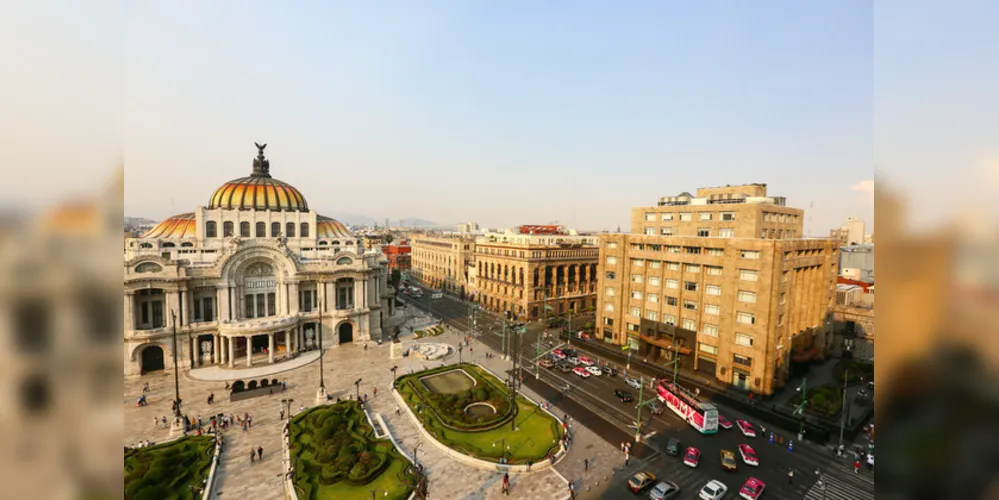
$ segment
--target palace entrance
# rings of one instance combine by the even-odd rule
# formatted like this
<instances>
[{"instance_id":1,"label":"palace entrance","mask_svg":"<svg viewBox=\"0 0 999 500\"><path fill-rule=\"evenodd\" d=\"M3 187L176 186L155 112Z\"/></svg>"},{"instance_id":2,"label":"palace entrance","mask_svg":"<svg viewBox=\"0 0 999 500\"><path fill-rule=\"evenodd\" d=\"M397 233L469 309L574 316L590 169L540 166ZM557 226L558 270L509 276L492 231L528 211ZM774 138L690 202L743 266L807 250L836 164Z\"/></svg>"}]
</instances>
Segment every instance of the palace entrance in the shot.
<instances>
[{"instance_id":1,"label":"palace entrance","mask_svg":"<svg viewBox=\"0 0 999 500\"><path fill-rule=\"evenodd\" d=\"M163 370L164 368L164 355L163 350L161 347L153 345L143 349L141 353L141 373L144 374L149 372Z\"/></svg>"},{"instance_id":2,"label":"palace entrance","mask_svg":"<svg viewBox=\"0 0 999 500\"><path fill-rule=\"evenodd\" d=\"M338 329L339 341L340 344L349 343L353 342L353 327L351 323L347 322L340 325Z\"/></svg>"}]
</instances>

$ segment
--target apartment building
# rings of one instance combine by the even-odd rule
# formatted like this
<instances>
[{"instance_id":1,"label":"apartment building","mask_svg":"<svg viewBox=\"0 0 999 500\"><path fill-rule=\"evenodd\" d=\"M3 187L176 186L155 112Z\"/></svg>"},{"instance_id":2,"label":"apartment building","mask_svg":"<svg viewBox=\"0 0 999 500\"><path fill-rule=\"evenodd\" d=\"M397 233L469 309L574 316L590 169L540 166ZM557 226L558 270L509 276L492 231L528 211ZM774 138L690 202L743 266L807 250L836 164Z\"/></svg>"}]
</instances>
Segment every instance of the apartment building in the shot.
<instances>
[{"instance_id":1,"label":"apartment building","mask_svg":"<svg viewBox=\"0 0 999 500\"><path fill-rule=\"evenodd\" d=\"M412 277L426 286L464 297L468 292L468 268L472 259L475 242L471 237L436 235L425 233L414 235L411 240L411 254L410 261Z\"/></svg>"},{"instance_id":2,"label":"apartment building","mask_svg":"<svg viewBox=\"0 0 999 500\"><path fill-rule=\"evenodd\" d=\"M785 206L785 198L768 196L765 183L698 189L696 197L688 193L662 198L656 206L635 208L632 212L632 234L601 234L597 337L618 345L628 345L642 359L667 362L677 353L681 366L715 377L720 381L762 394L769 394L786 383L791 362L804 362L824 353L835 296L838 261L838 242L831 239L802 239L803 210Z\"/></svg>"},{"instance_id":3,"label":"apartment building","mask_svg":"<svg viewBox=\"0 0 999 500\"><path fill-rule=\"evenodd\" d=\"M569 312L580 313L596 305L598 247L599 237L592 235L582 235L555 225L526 225L503 232L488 232L476 239L475 250L474 274L476 278L475 299L482 307L496 312L511 311L521 320L531 320L543 317L545 304L551 308L548 315L561 315Z\"/></svg>"},{"instance_id":4,"label":"apartment building","mask_svg":"<svg viewBox=\"0 0 999 500\"><path fill-rule=\"evenodd\" d=\"M857 217L848 217L840 228L830 230L830 237L839 241L841 247L852 245L867 243L868 237L866 233L866 223L861 219Z\"/></svg>"}]
</instances>

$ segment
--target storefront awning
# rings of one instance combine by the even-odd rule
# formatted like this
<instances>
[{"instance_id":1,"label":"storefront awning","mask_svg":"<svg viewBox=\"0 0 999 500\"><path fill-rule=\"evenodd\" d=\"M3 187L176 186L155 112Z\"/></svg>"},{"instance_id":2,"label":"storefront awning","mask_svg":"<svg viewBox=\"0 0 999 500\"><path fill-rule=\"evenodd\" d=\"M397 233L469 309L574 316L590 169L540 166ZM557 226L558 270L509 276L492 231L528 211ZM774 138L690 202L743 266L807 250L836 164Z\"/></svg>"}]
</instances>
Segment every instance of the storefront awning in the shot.
<instances>
[{"instance_id":1,"label":"storefront awning","mask_svg":"<svg viewBox=\"0 0 999 500\"><path fill-rule=\"evenodd\" d=\"M645 336L641 336L642 341L655 346L662 348L666 350L673 351L674 347L670 339L660 339L653 337ZM683 355L692 355L693 351L692 349L686 347L680 346L678 352Z\"/></svg>"}]
</instances>

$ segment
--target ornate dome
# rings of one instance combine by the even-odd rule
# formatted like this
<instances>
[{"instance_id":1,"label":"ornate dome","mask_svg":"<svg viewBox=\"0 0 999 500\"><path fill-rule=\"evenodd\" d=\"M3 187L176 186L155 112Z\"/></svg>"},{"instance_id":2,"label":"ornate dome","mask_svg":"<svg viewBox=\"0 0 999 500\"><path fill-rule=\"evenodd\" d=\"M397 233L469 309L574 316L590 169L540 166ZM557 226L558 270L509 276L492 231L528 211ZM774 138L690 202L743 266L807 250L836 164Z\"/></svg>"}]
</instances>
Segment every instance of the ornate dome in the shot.
<instances>
[{"instance_id":1,"label":"ornate dome","mask_svg":"<svg viewBox=\"0 0 999 500\"><path fill-rule=\"evenodd\" d=\"M142 235L141 238L196 238L196 218L194 212L176 215L162 221L153 228Z\"/></svg>"},{"instance_id":2,"label":"ornate dome","mask_svg":"<svg viewBox=\"0 0 999 500\"><path fill-rule=\"evenodd\" d=\"M258 155L253 162L253 170L250 176L237 179L227 182L217 189L210 198L208 209L298 211L305 212L309 210L308 205L304 197L296 188L279 180L272 178L269 172L269 161L264 157L263 152L267 144L261 145L257 144Z\"/></svg>"},{"instance_id":3,"label":"ornate dome","mask_svg":"<svg viewBox=\"0 0 999 500\"><path fill-rule=\"evenodd\" d=\"M320 215L317 218L317 238L347 238L352 237L352 235L345 225L334 219Z\"/></svg>"}]
</instances>

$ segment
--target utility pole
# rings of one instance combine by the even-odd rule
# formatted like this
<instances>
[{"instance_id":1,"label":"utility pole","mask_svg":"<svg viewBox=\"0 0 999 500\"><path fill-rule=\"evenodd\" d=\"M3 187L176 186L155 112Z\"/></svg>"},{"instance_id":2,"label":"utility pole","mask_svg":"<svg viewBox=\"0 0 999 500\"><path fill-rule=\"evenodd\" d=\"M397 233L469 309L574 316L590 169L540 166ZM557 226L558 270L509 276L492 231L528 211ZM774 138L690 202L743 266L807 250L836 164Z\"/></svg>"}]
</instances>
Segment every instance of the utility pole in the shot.
<instances>
[{"instance_id":1,"label":"utility pole","mask_svg":"<svg viewBox=\"0 0 999 500\"><path fill-rule=\"evenodd\" d=\"M849 408L847 405L847 392L848 368L844 371L843 394L843 402L841 410L842 415L841 420L839 439L839 447L843 447L844 431Z\"/></svg>"},{"instance_id":2,"label":"utility pole","mask_svg":"<svg viewBox=\"0 0 999 500\"><path fill-rule=\"evenodd\" d=\"M174 370L175 388L175 399L176 407L175 416L181 416L181 399L179 393L179 366L178 359L179 355L177 345L176 310L171 310L172 333L173 345Z\"/></svg>"},{"instance_id":3,"label":"utility pole","mask_svg":"<svg viewBox=\"0 0 999 500\"><path fill-rule=\"evenodd\" d=\"M635 443L637 444L641 442L642 421L641 419L642 407L652 404L656 400L655 396L647 400L642 399L644 391L645 381L644 376L639 376L640 383L638 399L636 421L636 428Z\"/></svg>"}]
</instances>

